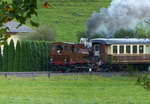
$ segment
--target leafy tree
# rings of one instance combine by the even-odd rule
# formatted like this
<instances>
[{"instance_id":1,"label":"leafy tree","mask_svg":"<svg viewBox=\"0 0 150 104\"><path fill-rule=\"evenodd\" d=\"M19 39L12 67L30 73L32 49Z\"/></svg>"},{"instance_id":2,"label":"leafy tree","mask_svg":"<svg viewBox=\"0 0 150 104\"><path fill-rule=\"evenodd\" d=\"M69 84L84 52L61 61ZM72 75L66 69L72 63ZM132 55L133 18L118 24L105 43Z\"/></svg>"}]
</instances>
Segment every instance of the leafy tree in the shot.
<instances>
[{"instance_id":1,"label":"leafy tree","mask_svg":"<svg viewBox=\"0 0 150 104\"><path fill-rule=\"evenodd\" d=\"M136 32L132 31L134 30L129 30L121 29L117 31L116 31L114 35L114 38L135 38L136 36Z\"/></svg>"},{"instance_id":2,"label":"leafy tree","mask_svg":"<svg viewBox=\"0 0 150 104\"><path fill-rule=\"evenodd\" d=\"M9 0L9 2L5 0L0 0L0 27L1 27L6 23L12 20L16 20L21 24L25 24L27 20L29 20L31 25L34 26L38 26L38 23L34 22L32 18L33 15L37 16L38 15L37 12L37 0L11 0L11 1ZM5 28L1 28L0 31L0 44L4 44L4 42L8 39L9 35L7 34L6 33L6 32L8 28L7 27ZM50 3L46 2L43 4L43 8L48 8L49 4Z\"/></svg>"},{"instance_id":3,"label":"leafy tree","mask_svg":"<svg viewBox=\"0 0 150 104\"><path fill-rule=\"evenodd\" d=\"M86 32L84 32L78 31L76 35L77 36L77 40L80 41L80 38L87 38L91 39L98 38L106 38L107 36L108 35L103 32L97 33L96 33L88 37L86 37Z\"/></svg>"},{"instance_id":4,"label":"leafy tree","mask_svg":"<svg viewBox=\"0 0 150 104\"><path fill-rule=\"evenodd\" d=\"M14 65L15 51L14 44L13 40L11 40L9 45L8 48L8 71L11 72L13 71Z\"/></svg>"},{"instance_id":5,"label":"leafy tree","mask_svg":"<svg viewBox=\"0 0 150 104\"><path fill-rule=\"evenodd\" d=\"M78 42L79 40L80 42L80 38L86 38L86 33L81 31L78 31L76 34Z\"/></svg>"},{"instance_id":6,"label":"leafy tree","mask_svg":"<svg viewBox=\"0 0 150 104\"><path fill-rule=\"evenodd\" d=\"M150 38L150 33L149 29L142 25L138 25L136 28L136 37L139 38Z\"/></svg>"}]
</instances>

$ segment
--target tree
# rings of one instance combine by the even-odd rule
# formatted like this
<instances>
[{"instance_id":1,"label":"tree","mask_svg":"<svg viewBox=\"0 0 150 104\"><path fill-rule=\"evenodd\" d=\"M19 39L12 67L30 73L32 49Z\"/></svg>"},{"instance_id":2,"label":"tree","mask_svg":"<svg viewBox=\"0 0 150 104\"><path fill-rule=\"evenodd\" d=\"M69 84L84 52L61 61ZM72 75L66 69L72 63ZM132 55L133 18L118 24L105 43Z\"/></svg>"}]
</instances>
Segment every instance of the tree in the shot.
<instances>
[{"instance_id":1,"label":"tree","mask_svg":"<svg viewBox=\"0 0 150 104\"><path fill-rule=\"evenodd\" d=\"M27 42L23 41L22 40L21 45L20 57L21 67L21 71L24 72L27 70L27 50L26 43Z\"/></svg>"},{"instance_id":2,"label":"tree","mask_svg":"<svg viewBox=\"0 0 150 104\"><path fill-rule=\"evenodd\" d=\"M9 72L13 72L14 68L13 70L14 67L14 63L15 53L14 43L13 40L11 40L9 45L8 48L8 70Z\"/></svg>"},{"instance_id":3,"label":"tree","mask_svg":"<svg viewBox=\"0 0 150 104\"><path fill-rule=\"evenodd\" d=\"M132 31L134 30L129 30L121 29L117 31L116 31L114 35L114 38L136 38L136 32Z\"/></svg>"},{"instance_id":4,"label":"tree","mask_svg":"<svg viewBox=\"0 0 150 104\"><path fill-rule=\"evenodd\" d=\"M79 40L80 42L80 38L86 38L86 33L81 31L78 31L76 34L78 42Z\"/></svg>"},{"instance_id":5,"label":"tree","mask_svg":"<svg viewBox=\"0 0 150 104\"><path fill-rule=\"evenodd\" d=\"M14 72L18 72L21 71L21 60L20 62L21 54L21 46L19 41L17 41L16 50L14 61Z\"/></svg>"},{"instance_id":6,"label":"tree","mask_svg":"<svg viewBox=\"0 0 150 104\"><path fill-rule=\"evenodd\" d=\"M38 23L37 23L32 20L32 16L35 15L35 16L39 15L37 13L37 0L11 0L11 1L9 0L9 2L5 0L0 0L0 27L1 27L6 23L12 20L16 20L21 24L19 25L24 24L25 24L27 20L29 20L31 25L34 26L38 26ZM8 29L8 27L4 27L0 29L0 44L4 44L5 42L9 37L9 36L6 32ZM48 8L49 4L50 3L46 2L43 4L43 8Z\"/></svg>"},{"instance_id":7,"label":"tree","mask_svg":"<svg viewBox=\"0 0 150 104\"><path fill-rule=\"evenodd\" d=\"M91 39L98 38L106 38L107 36L108 35L103 32L93 34L88 37L86 37L86 32L78 31L76 35L77 36L77 40L80 41L80 38L87 38Z\"/></svg>"},{"instance_id":8,"label":"tree","mask_svg":"<svg viewBox=\"0 0 150 104\"><path fill-rule=\"evenodd\" d=\"M50 54L50 44L49 46L50 43L49 42L45 42L45 51L44 49L45 53L45 68L47 72L49 67Z\"/></svg>"},{"instance_id":9,"label":"tree","mask_svg":"<svg viewBox=\"0 0 150 104\"><path fill-rule=\"evenodd\" d=\"M6 72L8 71L8 43L6 42L4 43L3 56L3 62L2 60L3 64L2 66L4 67L2 68L3 70L1 71Z\"/></svg>"},{"instance_id":10,"label":"tree","mask_svg":"<svg viewBox=\"0 0 150 104\"><path fill-rule=\"evenodd\" d=\"M2 57L1 46L0 49L0 71L2 71Z\"/></svg>"}]
</instances>

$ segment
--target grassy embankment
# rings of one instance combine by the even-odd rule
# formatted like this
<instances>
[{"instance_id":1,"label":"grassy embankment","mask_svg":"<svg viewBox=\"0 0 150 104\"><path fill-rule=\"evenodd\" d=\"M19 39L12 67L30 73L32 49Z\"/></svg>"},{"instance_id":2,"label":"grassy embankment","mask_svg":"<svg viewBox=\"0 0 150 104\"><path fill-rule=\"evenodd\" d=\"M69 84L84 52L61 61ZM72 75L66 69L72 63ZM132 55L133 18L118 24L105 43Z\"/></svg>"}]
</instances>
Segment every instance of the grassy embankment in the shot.
<instances>
[{"instance_id":1,"label":"grassy embankment","mask_svg":"<svg viewBox=\"0 0 150 104\"><path fill-rule=\"evenodd\" d=\"M149 104L150 102L150 92L135 84L136 82L135 78L131 77L108 77L92 76L94 75L88 76L81 76L75 75L73 76L52 76L49 80L48 78L43 76L39 77L21 78L12 77L8 77L7 79L1 76L0 79L0 104Z\"/></svg>"},{"instance_id":2,"label":"grassy embankment","mask_svg":"<svg viewBox=\"0 0 150 104\"><path fill-rule=\"evenodd\" d=\"M41 6L44 1L42 0L38 0L38 12L39 16L38 17L34 17L34 20L39 22L42 25L50 24L56 29L57 35L57 41L73 42L77 42L76 32L79 31L85 31L86 27L86 22L90 16L91 16L94 11L97 12L98 12L101 7L107 7L109 4L111 0L104 0L106 1L100 0L48 0L52 6L52 8L50 7L47 9L41 7L43 6Z\"/></svg>"}]
</instances>

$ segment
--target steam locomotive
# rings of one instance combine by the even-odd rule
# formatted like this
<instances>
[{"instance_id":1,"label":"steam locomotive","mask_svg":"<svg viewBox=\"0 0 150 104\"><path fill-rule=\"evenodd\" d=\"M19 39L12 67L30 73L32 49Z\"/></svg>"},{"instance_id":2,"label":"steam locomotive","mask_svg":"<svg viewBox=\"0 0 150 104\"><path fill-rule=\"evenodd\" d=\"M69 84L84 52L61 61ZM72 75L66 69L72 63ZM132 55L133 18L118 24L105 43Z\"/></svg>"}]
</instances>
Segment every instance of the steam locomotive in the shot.
<instances>
[{"instance_id":1,"label":"steam locomotive","mask_svg":"<svg viewBox=\"0 0 150 104\"><path fill-rule=\"evenodd\" d=\"M141 68L140 70L144 69L143 66L147 69L150 70L150 39L127 38L100 38L92 39L88 42L87 39L82 38L79 44L63 42L58 42L50 44L50 61L51 65L56 68L54 69L57 71L67 72L76 71L103 71L124 70L124 68L130 65L134 65L137 68Z\"/></svg>"}]
</instances>

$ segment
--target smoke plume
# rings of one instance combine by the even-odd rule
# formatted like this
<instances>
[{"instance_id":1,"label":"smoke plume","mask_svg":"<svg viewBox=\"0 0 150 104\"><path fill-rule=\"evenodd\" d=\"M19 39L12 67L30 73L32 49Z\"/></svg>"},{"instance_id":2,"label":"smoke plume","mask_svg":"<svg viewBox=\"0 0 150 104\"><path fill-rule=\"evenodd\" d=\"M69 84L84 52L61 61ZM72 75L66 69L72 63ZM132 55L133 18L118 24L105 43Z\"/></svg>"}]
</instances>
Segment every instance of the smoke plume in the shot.
<instances>
[{"instance_id":1,"label":"smoke plume","mask_svg":"<svg viewBox=\"0 0 150 104\"><path fill-rule=\"evenodd\" d=\"M99 13L93 13L93 15L88 19L87 24L87 36L89 36L95 33L99 32L103 32L107 34L112 34L116 32L117 30L124 29L135 29L136 25L140 23L144 23L144 20L146 20L150 18L150 0L113 0L108 8L101 8Z\"/></svg>"}]
</instances>

